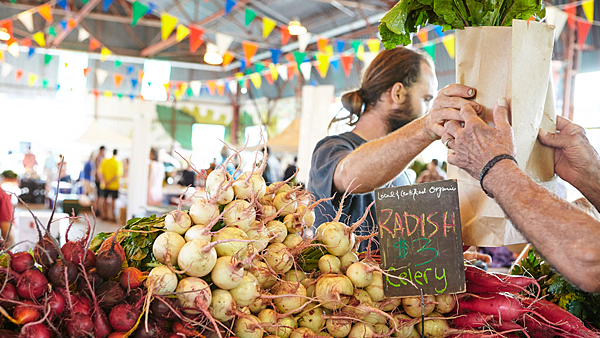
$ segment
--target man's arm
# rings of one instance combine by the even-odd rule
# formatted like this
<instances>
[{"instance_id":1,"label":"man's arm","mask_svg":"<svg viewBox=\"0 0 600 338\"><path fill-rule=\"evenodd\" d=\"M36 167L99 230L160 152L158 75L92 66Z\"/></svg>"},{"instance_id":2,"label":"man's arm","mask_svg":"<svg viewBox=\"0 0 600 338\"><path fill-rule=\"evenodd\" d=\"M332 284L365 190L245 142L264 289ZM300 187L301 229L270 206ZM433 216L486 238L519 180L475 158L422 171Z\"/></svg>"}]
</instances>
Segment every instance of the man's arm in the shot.
<instances>
[{"instance_id":1,"label":"man's arm","mask_svg":"<svg viewBox=\"0 0 600 338\"><path fill-rule=\"evenodd\" d=\"M600 223L584 212L564 201L537 184L523 172L511 160L502 160L492 167L485 177L483 183L486 190L491 193L516 226L524 235L557 270L573 283L587 292L600 292L600 248L598 244L600 237ZM464 129L457 121L449 121L445 124L448 134L442 135L442 140L450 139L448 145L454 152L448 156L448 162L466 170L471 176L478 178L483 166L496 156L503 154L514 154L512 130L508 121L508 110L506 100L501 99L494 110L495 129L488 126L466 105L461 111L465 121Z\"/></svg>"}]
</instances>

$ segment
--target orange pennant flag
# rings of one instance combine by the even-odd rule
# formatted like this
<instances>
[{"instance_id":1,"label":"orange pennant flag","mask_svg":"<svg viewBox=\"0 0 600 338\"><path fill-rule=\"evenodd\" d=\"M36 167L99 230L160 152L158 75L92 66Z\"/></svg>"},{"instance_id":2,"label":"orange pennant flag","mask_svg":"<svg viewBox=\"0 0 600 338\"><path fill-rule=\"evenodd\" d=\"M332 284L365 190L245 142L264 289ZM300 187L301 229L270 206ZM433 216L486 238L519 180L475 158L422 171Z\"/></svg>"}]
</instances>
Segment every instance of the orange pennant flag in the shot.
<instances>
[{"instance_id":1,"label":"orange pennant flag","mask_svg":"<svg viewBox=\"0 0 600 338\"><path fill-rule=\"evenodd\" d=\"M325 48L329 42L329 39L327 38L322 37L318 37L317 44L318 51L323 53L324 51L325 53Z\"/></svg>"},{"instance_id":2,"label":"orange pennant flag","mask_svg":"<svg viewBox=\"0 0 600 338\"><path fill-rule=\"evenodd\" d=\"M116 88L119 88L121 86L124 76L121 74L114 74L114 81Z\"/></svg>"},{"instance_id":3,"label":"orange pennant flag","mask_svg":"<svg viewBox=\"0 0 600 338\"><path fill-rule=\"evenodd\" d=\"M224 95L225 85L224 83L217 83L216 86L216 90L219 96L223 96Z\"/></svg>"},{"instance_id":4,"label":"orange pennant flag","mask_svg":"<svg viewBox=\"0 0 600 338\"><path fill-rule=\"evenodd\" d=\"M207 81L206 83L208 87L209 93L212 97L215 93L215 81L210 80L212 81Z\"/></svg>"},{"instance_id":5,"label":"orange pennant flag","mask_svg":"<svg viewBox=\"0 0 600 338\"><path fill-rule=\"evenodd\" d=\"M246 66L248 67L251 63L251 59L256 53L258 49L258 44L248 41L243 41L242 44L244 53L246 60Z\"/></svg>"},{"instance_id":6,"label":"orange pennant flag","mask_svg":"<svg viewBox=\"0 0 600 338\"><path fill-rule=\"evenodd\" d=\"M341 55L340 59L342 64L343 70L347 78L348 77L349 77L351 73L354 57L353 55Z\"/></svg>"},{"instance_id":7,"label":"orange pennant flag","mask_svg":"<svg viewBox=\"0 0 600 338\"><path fill-rule=\"evenodd\" d=\"M17 82L20 81L24 74L24 71L20 69L17 69L15 72L15 79Z\"/></svg>"},{"instance_id":8,"label":"orange pennant flag","mask_svg":"<svg viewBox=\"0 0 600 338\"><path fill-rule=\"evenodd\" d=\"M101 43L97 40L94 38L90 38L89 46L89 50L92 51L93 51L100 47L101 45Z\"/></svg>"},{"instance_id":9,"label":"orange pennant flag","mask_svg":"<svg viewBox=\"0 0 600 338\"><path fill-rule=\"evenodd\" d=\"M37 7L37 12L49 23L53 23L52 9L50 4L48 3Z\"/></svg>"},{"instance_id":10,"label":"orange pennant flag","mask_svg":"<svg viewBox=\"0 0 600 338\"><path fill-rule=\"evenodd\" d=\"M84 75L85 76L87 77L90 71L90 68L88 67L83 69Z\"/></svg>"},{"instance_id":11,"label":"orange pennant flag","mask_svg":"<svg viewBox=\"0 0 600 338\"><path fill-rule=\"evenodd\" d=\"M223 68L227 67L232 61L233 60L235 55L232 52L228 51L223 55L223 60L222 64Z\"/></svg>"},{"instance_id":12,"label":"orange pennant flag","mask_svg":"<svg viewBox=\"0 0 600 338\"><path fill-rule=\"evenodd\" d=\"M269 85L273 85L274 82L271 72L268 72L264 74L264 76L266 80Z\"/></svg>"},{"instance_id":13,"label":"orange pennant flag","mask_svg":"<svg viewBox=\"0 0 600 338\"><path fill-rule=\"evenodd\" d=\"M419 40L422 44L424 44L428 42L428 30L421 28L417 34L417 36Z\"/></svg>"},{"instance_id":14,"label":"orange pennant flag","mask_svg":"<svg viewBox=\"0 0 600 338\"><path fill-rule=\"evenodd\" d=\"M289 32L288 26L285 26L281 27L281 42L282 46L286 45L289 41L291 37L291 35Z\"/></svg>"},{"instance_id":15,"label":"orange pennant flag","mask_svg":"<svg viewBox=\"0 0 600 338\"><path fill-rule=\"evenodd\" d=\"M67 30L71 31L72 30L78 25L78 23L75 19L71 18L69 18L67 22Z\"/></svg>"}]
</instances>

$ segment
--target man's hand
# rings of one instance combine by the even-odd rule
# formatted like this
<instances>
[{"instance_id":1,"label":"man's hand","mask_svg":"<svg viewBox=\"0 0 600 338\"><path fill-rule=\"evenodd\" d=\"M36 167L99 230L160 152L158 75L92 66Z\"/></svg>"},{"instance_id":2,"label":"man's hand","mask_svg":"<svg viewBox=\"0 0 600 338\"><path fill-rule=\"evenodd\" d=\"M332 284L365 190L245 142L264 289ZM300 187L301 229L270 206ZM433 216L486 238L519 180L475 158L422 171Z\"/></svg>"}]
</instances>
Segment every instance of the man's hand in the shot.
<instances>
[{"instance_id":1,"label":"man's hand","mask_svg":"<svg viewBox=\"0 0 600 338\"><path fill-rule=\"evenodd\" d=\"M555 148L554 158L555 164L555 172L564 180L581 190L583 185L592 180L596 181L600 179L600 159L598 154L592 146L586 136L583 128L560 116L557 116L557 133L553 134L541 129L538 137L541 143Z\"/></svg>"},{"instance_id":2,"label":"man's hand","mask_svg":"<svg viewBox=\"0 0 600 338\"><path fill-rule=\"evenodd\" d=\"M450 120L445 123L445 129L446 133L442 136L442 142L448 146L453 152L448 155L448 163L457 166L466 171L477 180L483 168L491 159L502 154L514 155L514 150L512 129L508 119L508 105L505 98L500 98L496 104L493 111L493 116L495 127L490 127L479 117L471 104L467 104L462 107L460 111L460 120L464 121L464 128L460 123L455 120Z\"/></svg>"},{"instance_id":3,"label":"man's hand","mask_svg":"<svg viewBox=\"0 0 600 338\"><path fill-rule=\"evenodd\" d=\"M440 138L445 132L444 123L449 120L455 120L464 121L459 112L464 105L469 105L479 114L483 112L483 106L473 101L469 100L475 96L476 90L473 88L458 84L452 84L440 90L434 100L430 111L426 118L426 127L430 136L434 139Z\"/></svg>"}]
</instances>

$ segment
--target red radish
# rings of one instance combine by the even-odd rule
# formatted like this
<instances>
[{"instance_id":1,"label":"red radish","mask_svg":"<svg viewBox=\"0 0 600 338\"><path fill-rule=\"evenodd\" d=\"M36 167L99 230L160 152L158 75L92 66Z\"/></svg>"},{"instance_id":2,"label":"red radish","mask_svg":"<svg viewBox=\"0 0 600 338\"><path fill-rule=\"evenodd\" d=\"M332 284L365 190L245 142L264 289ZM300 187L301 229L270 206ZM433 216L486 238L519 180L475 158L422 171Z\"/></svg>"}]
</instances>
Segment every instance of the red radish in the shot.
<instances>
[{"instance_id":1,"label":"red radish","mask_svg":"<svg viewBox=\"0 0 600 338\"><path fill-rule=\"evenodd\" d=\"M1 299L5 301L0 301L0 306L7 308L7 307L11 307L15 304L7 301L5 300L16 301L18 300L17 290L16 287L12 284L8 283L4 283L2 291L0 294L0 299ZM3 286L0 286L1 289L2 287Z\"/></svg>"},{"instance_id":2,"label":"red radish","mask_svg":"<svg viewBox=\"0 0 600 338\"><path fill-rule=\"evenodd\" d=\"M53 264L48 273L48 277L51 283L56 286L63 288L63 287L67 287L71 284L75 282L77 277L78 271L76 265L72 262L66 261L62 260L58 260Z\"/></svg>"},{"instance_id":3,"label":"red radish","mask_svg":"<svg viewBox=\"0 0 600 338\"><path fill-rule=\"evenodd\" d=\"M36 269L32 269L24 272L20 277L17 283L17 292L20 297L31 300L37 299L43 295L46 291L48 287L48 281L44 275L40 271Z\"/></svg>"},{"instance_id":4,"label":"red radish","mask_svg":"<svg viewBox=\"0 0 600 338\"><path fill-rule=\"evenodd\" d=\"M25 338L49 338L53 337L49 329L43 324L34 324L36 325L31 325L23 327L21 331L20 337ZM0 335L1 337L5 337L4 336Z\"/></svg>"},{"instance_id":5,"label":"red radish","mask_svg":"<svg viewBox=\"0 0 600 338\"><path fill-rule=\"evenodd\" d=\"M110 323L105 314L101 309L97 308L92 315L92 319L94 328L94 338L103 338L108 337L112 330Z\"/></svg>"},{"instance_id":6,"label":"red radish","mask_svg":"<svg viewBox=\"0 0 600 338\"><path fill-rule=\"evenodd\" d=\"M134 267L128 267L121 272L120 278L120 282L121 286L125 289L133 289L137 288L141 285L145 278L141 271Z\"/></svg>"},{"instance_id":7,"label":"red radish","mask_svg":"<svg viewBox=\"0 0 600 338\"><path fill-rule=\"evenodd\" d=\"M13 311L13 316L17 324L24 324L38 320L40 317L40 312L33 302L29 301L24 301L16 305Z\"/></svg>"},{"instance_id":8,"label":"red radish","mask_svg":"<svg viewBox=\"0 0 600 338\"><path fill-rule=\"evenodd\" d=\"M55 315L59 315L63 313L65 306L65 300L63 296L59 293L57 292L53 292L48 295L48 305L51 312Z\"/></svg>"},{"instance_id":9,"label":"red radish","mask_svg":"<svg viewBox=\"0 0 600 338\"><path fill-rule=\"evenodd\" d=\"M28 270L34 266L35 262L32 255L27 252L19 252L11 255L10 262L11 269L18 273L22 273L27 270Z\"/></svg>"},{"instance_id":10,"label":"red radish","mask_svg":"<svg viewBox=\"0 0 600 338\"><path fill-rule=\"evenodd\" d=\"M523 304L534 311L535 314L552 323L563 330L572 333L583 334L587 334L587 336L596 337L598 336L586 327L579 319L557 305L548 301L542 299L536 300L527 298L523 300Z\"/></svg>"},{"instance_id":11,"label":"red radish","mask_svg":"<svg viewBox=\"0 0 600 338\"><path fill-rule=\"evenodd\" d=\"M122 332L128 331L132 329L135 325L139 312L134 306L127 304L119 304L112 309L110 313L109 318L110 323L114 330Z\"/></svg>"},{"instance_id":12,"label":"red radish","mask_svg":"<svg viewBox=\"0 0 600 338\"><path fill-rule=\"evenodd\" d=\"M470 312L463 315L456 317L453 321L454 326L461 328L478 328L487 325L488 321L492 320L494 316L492 315L484 315L478 312Z\"/></svg>"},{"instance_id":13,"label":"red radish","mask_svg":"<svg viewBox=\"0 0 600 338\"><path fill-rule=\"evenodd\" d=\"M121 270L123 263L126 259L122 247L113 239L111 246L106 250L102 251L102 246L96 259L96 269L99 275L105 278L109 279L117 276ZM114 238L118 234L118 230L116 233L110 238ZM123 252L123 255L120 253ZM107 240L104 244L106 244Z\"/></svg>"},{"instance_id":14,"label":"red radish","mask_svg":"<svg viewBox=\"0 0 600 338\"><path fill-rule=\"evenodd\" d=\"M115 306L124 302L126 297L125 290L116 282L112 281L108 281L101 285L96 292L99 301L99 305L105 310L109 310Z\"/></svg>"},{"instance_id":15,"label":"red radish","mask_svg":"<svg viewBox=\"0 0 600 338\"><path fill-rule=\"evenodd\" d=\"M88 337L93 335L94 326L92 321L89 315L81 313L74 313L71 318L67 320L67 330L69 337L74 338L81 338Z\"/></svg>"},{"instance_id":16,"label":"red radish","mask_svg":"<svg viewBox=\"0 0 600 338\"><path fill-rule=\"evenodd\" d=\"M502 318L503 321L511 321L516 319L527 313L533 312L532 310L523 308L523 307L519 301L508 294L497 294L489 293L487 294L482 294L477 297L462 298L458 300L458 308L462 310L468 310L480 313L486 315L497 315Z\"/></svg>"},{"instance_id":17,"label":"red radish","mask_svg":"<svg viewBox=\"0 0 600 338\"><path fill-rule=\"evenodd\" d=\"M489 273L474 266L466 265L465 270L465 275L467 283L468 292L475 293L502 292L519 293L525 290L530 285L536 285L538 290L540 290L539 285L535 279L522 276L514 276L497 273Z\"/></svg>"}]
</instances>

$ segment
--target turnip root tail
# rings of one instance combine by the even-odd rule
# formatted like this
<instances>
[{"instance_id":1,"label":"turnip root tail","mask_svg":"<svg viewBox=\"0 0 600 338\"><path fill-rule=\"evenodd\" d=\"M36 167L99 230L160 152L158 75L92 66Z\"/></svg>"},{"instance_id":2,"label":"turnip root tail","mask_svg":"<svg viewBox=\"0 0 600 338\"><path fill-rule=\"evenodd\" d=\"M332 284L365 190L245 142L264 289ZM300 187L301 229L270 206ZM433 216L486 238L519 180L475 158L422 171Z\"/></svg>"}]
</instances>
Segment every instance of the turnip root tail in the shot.
<instances>
[{"instance_id":1,"label":"turnip root tail","mask_svg":"<svg viewBox=\"0 0 600 338\"><path fill-rule=\"evenodd\" d=\"M339 221L341 217L345 200L348 196L349 195L353 192L355 188L351 189L349 188L351 187L353 182L354 182L354 179L353 179L350 184L348 189L344 192L340 200L339 207L339 208L333 221L334 222L339 222Z\"/></svg>"},{"instance_id":2,"label":"turnip root tail","mask_svg":"<svg viewBox=\"0 0 600 338\"><path fill-rule=\"evenodd\" d=\"M50 233L50 226L52 222L54 214L56 210L57 206L57 201L59 193L60 179L60 175L61 175L64 162L64 156L61 155L61 161L60 163L58 172L59 178L57 182L56 194L55 197L52 211L46 228L48 233L49 231ZM60 252L60 248L59 246L59 250Z\"/></svg>"},{"instance_id":3,"label":"turnip root tail","mask_svg":"<svg viewBox=\"0 0 600 338\"><path fill-rule=\"evenodd\" d=\"M372 207L375 203L375 201L374 201L370 203L362 217L353 224L350 228L350 233L353 233L366 219L369 214ZM367 238L371 238L369 237L367 236Z\"/></svg>"}]
</instances>

